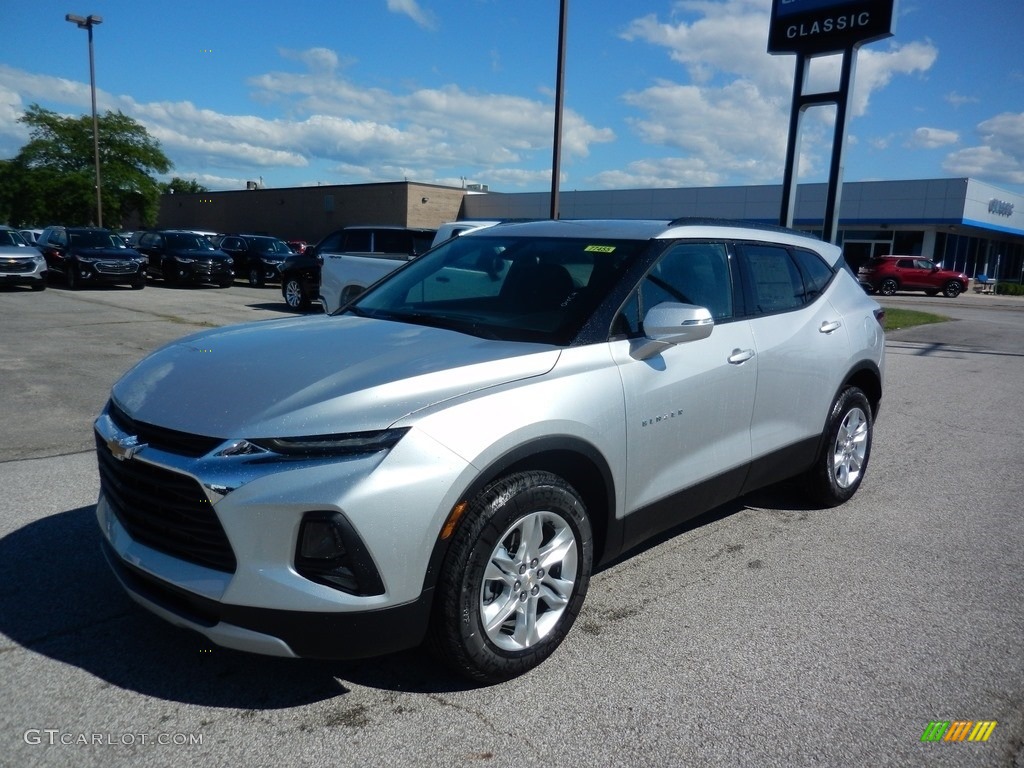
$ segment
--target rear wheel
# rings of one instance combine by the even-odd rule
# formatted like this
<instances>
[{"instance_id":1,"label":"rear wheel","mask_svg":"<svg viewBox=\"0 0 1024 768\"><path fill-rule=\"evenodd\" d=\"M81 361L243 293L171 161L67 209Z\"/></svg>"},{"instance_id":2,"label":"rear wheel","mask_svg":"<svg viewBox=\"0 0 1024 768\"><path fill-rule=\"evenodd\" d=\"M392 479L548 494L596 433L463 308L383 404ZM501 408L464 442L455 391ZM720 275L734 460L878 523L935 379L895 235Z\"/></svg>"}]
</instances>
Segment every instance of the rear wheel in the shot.
<instances>
[{"instance_id":1,"label":"rear wheel","mask_svg":"<svg viewBox=\"0 0 1024 768\"><path fill-rule=\"evenodd\" d=\"M303 311L309 308L310 304L310 300L303 289L301 281L295 277L286 277L282 285L282 294L286 304L292 309Z\"/></svg>"},{"instance_id":2,"label":"rear wheel","mask_svg":"<svg viewBox=\"0 0 1024 768\"><path fill-rule=\"evenodd\" d=\"M456 671L480 682L498 682L520 675L544 661L558 647L574 623L587 593L593 560L593 541L590 523L583 504L575 490L562 479L547 472L532 471L514 474L493 483L471 502L462 524L454 535L439 578L430 637L435 650Z\"/></svg>"},{"instance_id":3,"label":"rear wheel","mask_svg":"<svg viewBox=\"0 0 1024 768\"><path fill-rule=\"evenodd\" d=\"M363 293L365 289L359 286L347 286L342 292L340 298L340 305L343 306Z\"/></svg>"},{"instance_id":4,"label":"rear wheel","mask_svg":"<svg viewBox=\"0 0 1024 768\"><path fill-rule=\"evenodd\" d=\"M869 460L873 430L871 405L861 389L851 386L840 392L833 404L823 437L822 448L814 465L807 474L807 488L813 499L824 506L830 507L842 504L853 496L862 481Z\"/></svg>"},{"instance_id":5,"label":"rear wheel","mask_svg":"<svg viewBox=\"0 0 1024 768\"><path fill-rule=\"evenodd\" d=\"M885 278L880 284L878 290L879 293L886 296L891 296L896 292L899 286L896 280L892 278Z\"/></svg>"},{"instance_id":6,"label":"rear wheel","mask_svg":"<svg viewBox=\"0 0 1024 768\"><path fill-rule=\"evenodd\" d=\"M954 280L950 280L945 285L943 291L944 295L949 298L956 298L962 291L962 287L960 283Z\"/></svg>"}]
</instances>

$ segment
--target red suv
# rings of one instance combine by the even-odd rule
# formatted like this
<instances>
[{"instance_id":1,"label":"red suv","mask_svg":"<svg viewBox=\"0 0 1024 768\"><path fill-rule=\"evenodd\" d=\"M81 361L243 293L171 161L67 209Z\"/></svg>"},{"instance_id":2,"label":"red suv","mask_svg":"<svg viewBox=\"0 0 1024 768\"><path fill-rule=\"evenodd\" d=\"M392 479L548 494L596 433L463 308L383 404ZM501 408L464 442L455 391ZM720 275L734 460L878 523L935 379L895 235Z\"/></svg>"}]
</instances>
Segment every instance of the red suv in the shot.
<instances>
[{"instance_id":1,"label":"red suv","mask_svg":"<svg viewBox=\"0 0 1024 768\"><path fill-rule=\"evenodd\" d=\"M923 258L907 256L885 256L871 259L868 263L860 268L858 276L860 282L869 293L877 292L883 295L892 295L899 290L922 290L933 297L941 291L946 297L953 298L967 290L969 278L965 274L951 270L943 269L931 261Z\"/></svg>"}]
</instances>

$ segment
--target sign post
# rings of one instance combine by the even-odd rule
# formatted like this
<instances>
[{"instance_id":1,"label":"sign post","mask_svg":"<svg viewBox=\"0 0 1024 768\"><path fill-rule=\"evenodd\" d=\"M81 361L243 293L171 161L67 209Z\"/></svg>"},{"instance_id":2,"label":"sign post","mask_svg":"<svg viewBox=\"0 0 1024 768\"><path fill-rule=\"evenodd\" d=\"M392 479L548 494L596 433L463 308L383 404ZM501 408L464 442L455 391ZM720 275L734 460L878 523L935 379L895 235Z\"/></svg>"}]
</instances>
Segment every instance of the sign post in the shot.
<instances>
[{"instance_id":1,"label":"sign post","mask_svg":"<svg viewBox=\"0 0 1024 768\"><path fill-rule=\"evenodd\" d=\"M896 0L773 0L767 52L775 55L792 53L797 55L780 218L780 225L793 227L799 153L800 124L804 111L813 106L835 105L837 110L822 236L830 242L836 243L842 183L842 162L857 53L861 45L891 36L893 31ZM809 58L842 53L843 57L839 88L831 92L806 94Z\"/></svg>"}]
</instances>

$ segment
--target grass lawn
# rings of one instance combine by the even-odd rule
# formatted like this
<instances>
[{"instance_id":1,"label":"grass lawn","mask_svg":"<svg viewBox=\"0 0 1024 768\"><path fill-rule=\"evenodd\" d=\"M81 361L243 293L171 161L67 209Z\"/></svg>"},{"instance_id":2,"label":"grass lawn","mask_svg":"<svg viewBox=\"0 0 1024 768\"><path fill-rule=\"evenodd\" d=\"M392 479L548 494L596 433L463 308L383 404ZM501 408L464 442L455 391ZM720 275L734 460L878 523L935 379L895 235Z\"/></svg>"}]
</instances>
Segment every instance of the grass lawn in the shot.
<instances>
[{"instance_id":1,"label":"grass lawn","mask_svg":"<svg viewBox=\"0 0 1024 768\"><path fill-rule=\"evenodd\" d=\"M885 308L884 331L892 331L910 328L916 326L944 322L951 319L945 316L905 309Z\"/></svg>"}]
</instances>

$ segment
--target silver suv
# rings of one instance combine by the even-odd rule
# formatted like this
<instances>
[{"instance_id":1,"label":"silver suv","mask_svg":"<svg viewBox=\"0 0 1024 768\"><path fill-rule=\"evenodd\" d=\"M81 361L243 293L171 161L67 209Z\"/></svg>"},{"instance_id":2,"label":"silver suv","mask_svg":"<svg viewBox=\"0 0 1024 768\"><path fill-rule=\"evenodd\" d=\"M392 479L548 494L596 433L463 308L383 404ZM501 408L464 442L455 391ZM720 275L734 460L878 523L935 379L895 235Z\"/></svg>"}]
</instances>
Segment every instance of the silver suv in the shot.
<instances>
[{"instance_id":1,"label":"silver suv","mask_svg":"<svg viewBox=\"0 0 1024 768\"><path fill-rule=\"evenodd\" d=\"M564 639L580 611L594 567L699 513L773 482L798 476L817 505L830 506L849 500L863 481L883 385L881 309L860 287L836 247L787 230L736 223L681 221L548 221L499 225L455 238L395 272L337 314L262 322L204 332L171 343L140 362L119 381L95 425L101 484L97 513L109 562L132 597L154 613L229 647L282 656L356 658L417 646L425 640L457 671L482 682L508 679L541 663Z\"/></svg>"}]
</instances>

